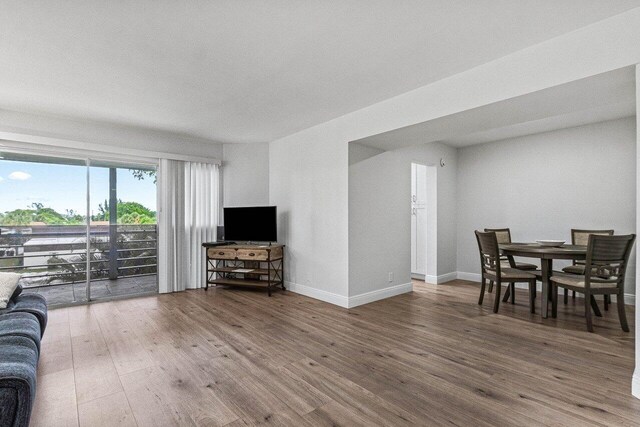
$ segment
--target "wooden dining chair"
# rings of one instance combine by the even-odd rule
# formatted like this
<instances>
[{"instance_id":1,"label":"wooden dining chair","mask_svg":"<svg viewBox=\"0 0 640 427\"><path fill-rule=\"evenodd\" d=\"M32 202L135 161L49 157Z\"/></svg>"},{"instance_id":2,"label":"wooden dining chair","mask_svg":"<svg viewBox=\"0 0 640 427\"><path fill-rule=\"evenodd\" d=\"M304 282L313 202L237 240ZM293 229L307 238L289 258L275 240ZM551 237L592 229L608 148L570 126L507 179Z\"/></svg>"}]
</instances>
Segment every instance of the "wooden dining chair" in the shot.
<instances>
[{"instance_id":1,"label":"wooden dining chair","mask_svg":"<svg viewBox=\"0 0 640 427\"><path fill-rule=\"evenodd\" d=\"M495 232L497 238L498 244L508 244L512 243L510 229L508 228L485 228L484 231L487 232ZM515 264L511 265L509 258L505 256L501 256L501 263L504 267L509 268L516 268L520 270L532 271L539 269L536 265L528 263L519 262L515 262ZM493 281L489 282L488 292L491 293L493 289Z\"/></svg>"},{"instance_id":2,"label":"wooden dining chair","mask_svg":"<svg viewBox=\"0 0 640 427\"><path fill-rule=\"evenodd\" d=\"M525 271L509 267L502 266L497 237L495 232L489 232L475 231L480 254L481 270L481 291L478 304L482 306L487 280L496 283L496 291L494 299L494 313L498 313L502 283L506 283L510 286L511 298L512 303L515 303L515 283L520 283L524 282L529 284L529 301L531 313L535 313L536 283L536 276Z\"/></svg>"},{"instance_id":3,"label":"wooden dining chair","mask_svg":"<svg viewBox=\"0 0 640 427\"><path fill-rule=\"evenodd\" d=\"M596 235L613 235L615 230L595 230L575 229L571 229L571 233L572 245L587 246L589 235L593 234ZM563 272L570 274L584 275L585 261L581 260L574 260L571 266L563 267ZM604 307L607 311L610 300L608 295L604 295ZM564 288L564 304L568 304L568 289ZM576 291L572 291L572 298L575 299Z\"/></svg>"},{"instance_id":4,"label":"wooden dining chair","mask_svg":"<svg viewBox=\"0 0 640 427\"><path fill-rule=\"evenodd\" d=\"M618 314L623 331L628 332L629 328L626 320L624 298L624 285L627 265L635 239L635 234L614 236L610 235L596 235L592 234L588 236L587 253L585 264L584 275L568 274L554 274L550 279L552 295L552 317L557 317L557 288L560 287L582 293L584 294L585 313L588 331L593 333L593 328L591 312L591 296L596 295L617 295L617 302Z\"/></svg>"}]
</instances>

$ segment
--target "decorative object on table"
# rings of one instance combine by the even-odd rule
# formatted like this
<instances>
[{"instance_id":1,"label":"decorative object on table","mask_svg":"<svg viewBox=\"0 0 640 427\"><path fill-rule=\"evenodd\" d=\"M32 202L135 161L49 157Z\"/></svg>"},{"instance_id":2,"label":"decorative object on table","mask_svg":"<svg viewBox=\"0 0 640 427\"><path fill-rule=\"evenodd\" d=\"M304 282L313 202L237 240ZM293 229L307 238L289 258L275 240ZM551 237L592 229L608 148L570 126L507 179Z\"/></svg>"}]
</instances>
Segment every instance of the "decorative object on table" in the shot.
<instances>
[{"instance_id":1,"label":"decorative object on table","mask_svg":"<svg viewBox=\"0 0 640 427\"><path fill-rule=\"evenodd\" d=\"M499 244L495 232L487 232L475 231L480 254L481 268L481 291L478 304L482 305L487 280L494 282L496 285L496 291L494 299L494 313L498 313L502 283L506 283L510 286L511 300L513 305L515 302L515 283L522 282L529 284L529 300L531 313L535 313L535 304L536 276L527 272L513 268L508 268L501 265Z\"/></svg>"},{"instance_id":2,"label":"decorative object on table","mask_svg":"<svg viewBox=\"0 0 640 427\"><path fill-rule=\"evenodd\" d=\"M588 332L593 332L592 316L590 303L594 295L616 295L619 319L623 331L629 332L625 311L624 296L624 284L628 262L635 239L635 234L614 236L589 235L586 255L584 275L564 274L554 274L550 279L552 298L552 317L557 317L557 287L567 288L584 294L585 314Z\"/></svg>"}]
</instances>

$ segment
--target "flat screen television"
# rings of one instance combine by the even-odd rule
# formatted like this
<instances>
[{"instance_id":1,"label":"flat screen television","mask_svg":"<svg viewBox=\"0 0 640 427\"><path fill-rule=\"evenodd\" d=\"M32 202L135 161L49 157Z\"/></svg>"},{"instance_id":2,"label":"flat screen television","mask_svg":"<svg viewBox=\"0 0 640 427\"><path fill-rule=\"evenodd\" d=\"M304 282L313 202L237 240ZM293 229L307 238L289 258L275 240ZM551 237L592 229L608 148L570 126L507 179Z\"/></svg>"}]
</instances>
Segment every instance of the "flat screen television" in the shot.
<instances>
[{"instance_id":1,"label":"flat screen television","mask_svg":"<svg viewBox=\"0 0 640 427\"><path fill-rule=\"evenodd\" d=\"M273 242L277 241L276 206L260 206L258 207L225 207L223 215L224 217L224 241L231 241Z\"/></svg>"}]
</instances>

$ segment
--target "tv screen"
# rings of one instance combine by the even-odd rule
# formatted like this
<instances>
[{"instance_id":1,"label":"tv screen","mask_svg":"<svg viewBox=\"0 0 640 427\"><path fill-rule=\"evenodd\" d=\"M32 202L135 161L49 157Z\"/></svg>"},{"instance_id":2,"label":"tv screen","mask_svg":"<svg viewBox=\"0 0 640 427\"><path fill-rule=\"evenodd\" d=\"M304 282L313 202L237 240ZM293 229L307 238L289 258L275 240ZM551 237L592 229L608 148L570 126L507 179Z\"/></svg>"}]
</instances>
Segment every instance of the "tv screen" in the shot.
<instances>
[{"instance_id":1,"label":"tv screen","mask_svg":"<svg viewBox=\"0 0 640 427\"><path fill-rule=\"evenodd\" d=\"M261 207L224 207L224 239L227 241L243 241L266 242L273 242L277 241L276 206L263 206Z\"/></svg>"}]
</instances>

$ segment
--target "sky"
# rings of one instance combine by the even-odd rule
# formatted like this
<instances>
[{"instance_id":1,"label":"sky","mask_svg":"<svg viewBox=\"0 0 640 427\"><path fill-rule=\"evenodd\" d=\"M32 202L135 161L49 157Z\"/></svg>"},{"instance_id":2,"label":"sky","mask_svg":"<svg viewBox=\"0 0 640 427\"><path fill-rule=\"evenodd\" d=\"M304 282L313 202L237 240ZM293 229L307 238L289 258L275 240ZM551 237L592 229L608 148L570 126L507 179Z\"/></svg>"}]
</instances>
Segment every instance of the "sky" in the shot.
<instances>
[{"instance_id":1,"label":"sky","mask_svg":"<svg viewBox=\"0 0 640 427\"><path fill-rule=\"evenodd\" d=\"M86 167L84 166L39 163L8 160L0 160L0 212L30 208L32 203L41 203L46 207L50 207L59 212L64 214L67 209L72 209L83 216L86 210ZM156 211L156 187L152 178L147 177L144 181L135 179L129 169L118 169L117 177L118 183L118 198L124 201L135 201L152 210ZM91 167L91 188L90 195L92 215L98 213L98 205L109 198L109 169L101 167Z\"/></svg>"}]
</instances>

